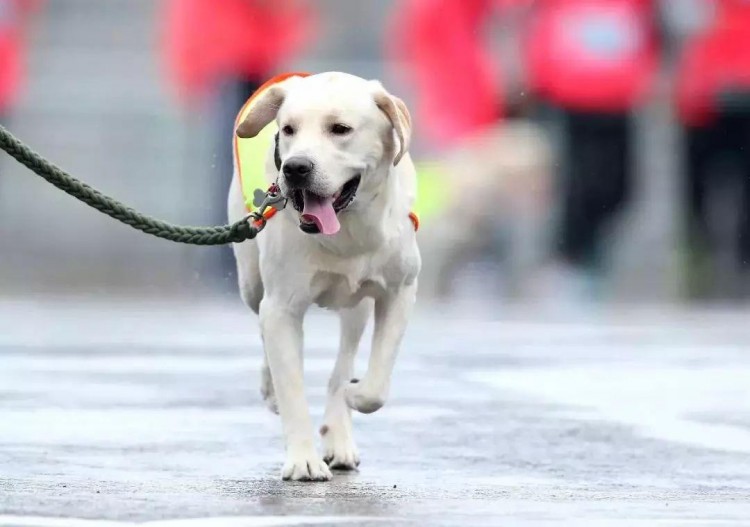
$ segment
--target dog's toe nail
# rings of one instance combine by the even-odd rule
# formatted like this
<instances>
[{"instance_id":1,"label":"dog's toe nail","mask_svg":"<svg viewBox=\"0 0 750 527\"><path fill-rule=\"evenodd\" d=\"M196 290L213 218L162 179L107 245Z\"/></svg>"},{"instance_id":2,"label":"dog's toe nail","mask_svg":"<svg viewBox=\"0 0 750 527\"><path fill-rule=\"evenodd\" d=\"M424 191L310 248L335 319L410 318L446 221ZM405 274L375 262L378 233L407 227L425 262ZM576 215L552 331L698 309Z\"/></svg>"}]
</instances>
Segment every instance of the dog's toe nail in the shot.
<instances>
[{"instance_id":1,"label":"dog's toe nail","mask_svg":"<svg viewBox=\"0 0 750 527\"><path fill-rule=\"evenodd\" d=\"M333 470L344 471L342 472L352 471L356 470L358 466L357 462L337 462L333 464L329 464L329 467Z\"/></svg>"},{"instance_id":2,"label":"dog's toe nail","mask_svg":"<svg viewBox=\"0 0 750 527\"><path fill-rule=\"evenodd\" d=\"M352 378L350 382L354 384L355 384L359 383L359 379L356 378Z\"/></svg>"},{"instance_id":3,"label":"dog's toe nail","mask_svg":"<svg viewBox=\"0 0 750 527\"><path fill-rule=\"evenodd\" d=\"M322 425L319 431L321 436L325 436L328 433L329 429L327 425Z\"/></svg>"}]
</instances>

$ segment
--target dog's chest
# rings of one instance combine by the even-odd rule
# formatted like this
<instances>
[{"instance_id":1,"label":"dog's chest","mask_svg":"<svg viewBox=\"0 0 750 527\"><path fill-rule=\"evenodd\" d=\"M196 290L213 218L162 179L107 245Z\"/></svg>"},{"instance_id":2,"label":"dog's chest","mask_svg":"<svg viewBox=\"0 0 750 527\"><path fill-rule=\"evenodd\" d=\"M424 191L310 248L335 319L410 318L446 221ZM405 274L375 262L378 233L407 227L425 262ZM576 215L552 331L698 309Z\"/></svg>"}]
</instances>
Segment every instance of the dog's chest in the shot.
<instances>
[{"instance_id":1,"label":"dog's chest","mask_svg":"<svg viewBox=\"0 0 750 527\"><path fill-rule=\"evenodd\" d=\"M386 280L382 274L341 273L326 271L318 271L314 276L312 282L312 290L315 303L321 307L333 309L351 308L357 305L363 298L368 297L377 298L386 292Z\"/></svg>"}]
</instances>

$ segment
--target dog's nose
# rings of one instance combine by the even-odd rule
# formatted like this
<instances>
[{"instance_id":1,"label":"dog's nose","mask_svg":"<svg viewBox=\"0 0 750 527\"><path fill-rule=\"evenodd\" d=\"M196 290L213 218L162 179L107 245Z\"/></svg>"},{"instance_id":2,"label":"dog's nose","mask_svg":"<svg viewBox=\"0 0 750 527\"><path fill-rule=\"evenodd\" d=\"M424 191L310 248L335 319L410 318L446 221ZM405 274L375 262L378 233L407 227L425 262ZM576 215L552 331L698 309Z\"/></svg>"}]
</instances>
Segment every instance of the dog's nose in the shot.
<instances>
[{"instance_id":1,"label":"dog's nose","mask_svg":"<svg viewBox=\"0 0 750 527\"><path fill-rule=\"evenodd\" d=\"M314 165L312 161L306 157L302 156L295 156L285 160L282 171L288 183L293 186L301 186L305 184L308 178L313 171Z\"/></svg>"}]
</instances>

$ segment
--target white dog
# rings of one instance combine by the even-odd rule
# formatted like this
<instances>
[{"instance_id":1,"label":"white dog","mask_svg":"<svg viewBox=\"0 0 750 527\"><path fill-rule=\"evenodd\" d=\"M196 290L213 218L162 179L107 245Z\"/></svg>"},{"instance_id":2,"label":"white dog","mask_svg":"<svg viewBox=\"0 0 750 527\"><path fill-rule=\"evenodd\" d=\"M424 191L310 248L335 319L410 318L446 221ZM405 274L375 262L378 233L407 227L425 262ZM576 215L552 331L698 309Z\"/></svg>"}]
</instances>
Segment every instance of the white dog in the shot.
<instances>
[{"instance_id":1,"label":"white dog","mask_svg":"<svg viewBox=\"0 0 750 527\"><path fill-rule=\"evenodd\" d=\"M319 481L331 479L330 468L355 469L360 461L352 432L351 409L368 414L381 408L387 399L395 358L414 302L421 261L409 212L416 195L415 169L408 154L411 120L403 101L389 94L380 83L341 73L330 72L306 77L293 76L261 92L235 133L241 138L253 137L275 119L279 130L277 147L270 145L265 168L268 183L277 182L289 205L272 219L256 240L235 245L240 292L245 303L258 314L265 353L261 391L270 408L281 415L287 459L282 470L282 479ZM324 422L320 429L324 447L323 457L316 451L314 431L303 389L303 317L312 303L341 312L340 350L329 383ZM373 306L375 323L369 367L359 382L353 378L353 360ZM236 221L247 214L237 173L229 193L229 220Z\"/></svg>"}]
</instances>

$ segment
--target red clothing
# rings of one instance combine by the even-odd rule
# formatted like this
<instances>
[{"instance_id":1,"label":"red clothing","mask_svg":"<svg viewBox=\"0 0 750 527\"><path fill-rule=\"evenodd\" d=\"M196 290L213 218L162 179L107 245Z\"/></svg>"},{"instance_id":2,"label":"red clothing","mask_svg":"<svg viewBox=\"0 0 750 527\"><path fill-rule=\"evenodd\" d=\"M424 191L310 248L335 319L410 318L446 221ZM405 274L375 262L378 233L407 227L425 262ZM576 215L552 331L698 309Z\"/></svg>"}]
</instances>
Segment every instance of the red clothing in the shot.
<instances>
[{"instance_id":1,"label":"red clothing","mask_svg":"<svg viewBox=\"0 0 750 527\"><path fill-rule=\"evenodd\" d=\"M0 0L0 114L4 114L14 105L20 92L22 82L25 73L24 60L24 54L26 47L24 41L24 25L26 16L40 4L40 0Z\"/></svg>"},{"instance_id":2,"label":"red clothing","mask_svg":"<svg viewBox=\"0 0 750 527\"><path fill-rule=\"evenodd\" d=\"M539 0L535 17L528 31L526 45L527 72L531 90L536 94L567 109L590 111L623 111L631 108L643 99L652 84L658 61L658 50L652 23L652 0Z\"/></svg>"},{"instance_id":3,"label":"red clothing","mask_svg":"<svg viewBox=\"0 0 750 527\"><path fill-rule=\"evenodd\" d=\"M222 77L237 76L264 78L302 47L311 33L312 23L311 13L296 2L284 0L166 0L165 5L164 51L170 75L181 94L191 96L202 94Z\"/></svg>"},{"instance_id":4,"label":"red clothing","mask_svg":"<svg viewBox=\"0 0 750 527\"><path fill-rule=\"evenodd\" d=\"M686 124L695 125L708 124L716 114L716 96L724 89L750 92L750 4L742 0L717 0L718 7L715 19L708 29L690 40L685 48L677 77L677 101L680 117Z\"/></svg>"},{"instance_id":5,"label":"red clothing","mask_svg":"<svg viewBox=\"0 0 750 527\"><path fill-rule=\"evenodd\" d=\"M502 96L498 61L484 48L481 38L481 27L499 2L495 0L402 0L397 7L393 38L389 39L392 46L391 53L405 62L406 72L418 92L416 112L424 123L423 132L439 143L449 143L497 120L502 113Z\"/></svg>"},{"instance_id":6,"label":"red clothing","mask_svg":"<svg viewBox=\"0 0 750 527\"><path fill-rule=\"evenodd\" d=\"M0 28L0 114L4 114L12 107L16 100L22 75L22 63L20 59L21 51L17 31L9 28Z\"/></svg>"}]
</instances>

